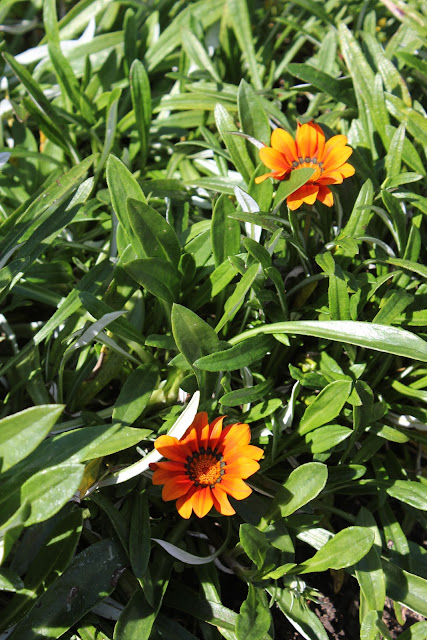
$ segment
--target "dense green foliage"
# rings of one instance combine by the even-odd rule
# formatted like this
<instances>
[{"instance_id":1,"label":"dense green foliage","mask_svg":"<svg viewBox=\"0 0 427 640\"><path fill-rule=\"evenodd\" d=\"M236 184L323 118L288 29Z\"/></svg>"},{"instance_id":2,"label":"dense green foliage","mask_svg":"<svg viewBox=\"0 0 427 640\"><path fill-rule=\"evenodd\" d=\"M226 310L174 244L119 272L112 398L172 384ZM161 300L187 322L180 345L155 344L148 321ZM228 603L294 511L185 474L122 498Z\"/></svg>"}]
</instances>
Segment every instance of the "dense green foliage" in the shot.
<instances>
[{"instance_id":1,"label":"dense green foliage","mask_svg":"<svg viewBox=\"0 0 427 640\"><path fill-rule=\"evenodd\" d=\"M2 399L0 429L0 639L161 640L253 640L293 638L294 629L306 640L326 640L330 637L309 603L317 600L319 573L351 584L359 604L361 639L395 638L381 619L387 596L394 602L396 620L403 625L402 606L427 616L427 553L422 545L427 519L427 481L421 470L427 443L427 302L425 162L427 127L422 101L426 93L426 1L261 0L87 0L59 3L64 13L58 17L55 0L4 0L0 5L1 41L0 216L0 376ZM251 425L253 443L265 450L260 472L248 480L254 491L247 500L232 503L238 514L181 520L173 502L163 502L147 465L154 440L175 424L186 399L193 398L176 430L196 411L199 389L201 410ZM265 172L256 147L234 130L269 144L271 128L278 126L294 134L297 125L314 119L328 135L347 135L356 173L334 189L334 207L319 204L289 212L284 199L310 176L293 173L290 181L254 183ZM419 621L399 636L400 640L426 640L427 622Z\"/></svg>"}]
</instances>

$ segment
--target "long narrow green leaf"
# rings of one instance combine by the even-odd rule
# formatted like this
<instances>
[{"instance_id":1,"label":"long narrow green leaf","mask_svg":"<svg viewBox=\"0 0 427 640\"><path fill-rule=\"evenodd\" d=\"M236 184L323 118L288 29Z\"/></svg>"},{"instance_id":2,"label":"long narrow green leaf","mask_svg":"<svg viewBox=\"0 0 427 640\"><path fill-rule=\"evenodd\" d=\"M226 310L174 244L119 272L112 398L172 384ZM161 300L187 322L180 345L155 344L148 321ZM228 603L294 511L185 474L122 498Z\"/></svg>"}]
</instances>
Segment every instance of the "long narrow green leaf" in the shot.
<instances>
[{"instance_id":1,"label":"long narrow green leaf","mask_svg":"<svg viewBox=\"0 0 427 640\"><path fill-rule=\"evenodd\" d=\"M297 321L291 322L276 323L255 328L228 340L230 344L236 344L250 337L263 333L283 333L301 335L309 335L368 348L427 362L427 342L411 332L395 327L390 327L371 323L347 321Z\"/></svg>"}]
</instances>

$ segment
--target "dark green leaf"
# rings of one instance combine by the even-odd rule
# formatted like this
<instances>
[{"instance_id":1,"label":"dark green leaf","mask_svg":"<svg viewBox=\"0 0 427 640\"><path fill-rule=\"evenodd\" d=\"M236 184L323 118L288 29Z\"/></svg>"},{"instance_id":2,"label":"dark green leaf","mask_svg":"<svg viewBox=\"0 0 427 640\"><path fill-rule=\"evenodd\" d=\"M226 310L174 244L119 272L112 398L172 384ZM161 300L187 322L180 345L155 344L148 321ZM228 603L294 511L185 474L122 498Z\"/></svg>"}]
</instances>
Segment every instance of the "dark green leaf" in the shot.
<instances>
[{"instance_id":1,"label":"dark green leaf","mask_svg":"<svg viewBox=\"0 0 427 640\"><path fill-rule=\"evenodd\" d=\"M10 637L14 640L36 640L41 637L58 638L62 635L96 605L112 592L115 587L120 574L126 565L126 561L117 545L111 540L104 540L91 546L77 556L70 566L39 599L36 605L18 624Z\"/></svg>"},{"instance_id":2,"label":"dark green leaf","mask_svg":"<svg viewBox=\"0 0 427 640\"><path fill-rule=\"evenodd\" d=\"M259 640L265 637L269 629L271 622L271 616L268 607L261 597L256 587L249 583L248 588L248 597L242 605L236 620L236 632L237 640Z\"/></svg>"},{"instance_id":3,"label":"dark green leaf","mask_svg":"<svg viewBox=\"0 0 427 640\"><path fill-rule=\"evenodd\" d=\"M128 213L131 227L133 232L137 236L146 256L163 260L170 263L176 267L178 266L181 250L177 237L173 229L168 223L163 216L150 206L139 200L128 198Z\"/></svg>"},{"instance_id":4,"label":"dark green leaf","mask_svg":"<svg viewBox=\"0 0 427 640\"><path fill-rule=\"evenodd\" d=\"M210 371L232 371L249 365L261 359L271 349L273 342L268 336L258 336L220 352L210 354L196 361L195 364L199 369Z\"/></svg>"}]
</instances>

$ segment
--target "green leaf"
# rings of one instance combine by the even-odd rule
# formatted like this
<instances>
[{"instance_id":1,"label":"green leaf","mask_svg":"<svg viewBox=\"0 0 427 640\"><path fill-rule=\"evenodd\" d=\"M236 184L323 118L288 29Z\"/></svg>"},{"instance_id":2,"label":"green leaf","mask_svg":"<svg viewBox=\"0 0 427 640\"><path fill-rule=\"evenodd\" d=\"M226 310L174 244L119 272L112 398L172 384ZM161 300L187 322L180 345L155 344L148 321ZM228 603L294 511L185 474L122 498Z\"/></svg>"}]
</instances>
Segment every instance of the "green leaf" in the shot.
<instances>
[{"instance_id":1,"label":"green leaf","mask_svg":"<svg viewBox=\"0 0 427 640\"><path fill-rule=\"evenodd\" d=\"M204 0L199 0L201 1L192 3L177 14L164 30L159 37L155 37L149 47L146 53L145 58L148 65L148 70L151 71L155 68L171 53L176 49L180 47L182 41L181 32L182 27L190 24L190 21L194 20L198 23L201 23L203 29L220 20L224 11L224 0L212 0L208 6Z\"/></svg>"},{"instance_id":2,"label":"green leaf","mask_svg":"<svg viewBox=\"0 0 427 640\"><path fill-rule=\"evenodd\" d=\"M43 521L51 517L60 510L63 505L72 497L77 490L83 477L84 467L79 464L62 464L44 469L40 471L30 478L22 485L21 492L21 500L23 504L27 499L31 506L31 513L26 523L27 526Z\"/></svg>"},{"instance_id":3,"label":"green leaf","mask_svg":"<svg viewBox=\"0 0 427 640\"><path fill-rule=\"evenodd\" d=\"M189 614L212 625L223 628L230 631L234 631L237 614L223 605L203 597L199 593L188 588L185 584L173 585L171 583L165 595L164 600L165 605Z\"/></svg>"},{"instance_id":4,"label":"green leaf","mask_svg":"<svg viewBox=\"0 0 427 640\"><path fill-rule=\"evenodd\" d=\"M397 640L424 640L427 636L427 621L421 621L412 625L397 637Z\"/></svg>"},{"instance_id":5,"label":"green leaf","mask_svg":"<svg viewBox=\"0 0 427 640\"><path fill-rule=\"evenodd\" d=\"M339 532L322 547L314 556L295 568L292 572L301 573L321 572L330 569L336 570L348 567L356 563L368 553L372 546L374 539L374 533L365 527L351 526Z\"/></svg>"},{"instance_id":6,"label":"green leaf","mask_svg":"<svg viewBox=\"0 0 427 640\"><path fill-rule=\"evenodd\" d=\"M105 126L105 134L103 148L96 169L95 177L97 180L99 175L100 176L111 150L112 150L116 134L117 124L118 103L121 96L121 90L117 87L111 91L107 107L107 112Z\"/></svg>"},{"instance_id":7,"label":"green leaf","mask_svg":"<svg viewBox=\"0 0 427 640\"><path fill-rule=\"evenodd\" d=\"M325 464L314 462L310 462L302 465L296 468L290 475L278 492L274 500L278 504L282 517L289 516L316 497L322 490L326 483L328 475L328 470Z\"/></svg>"},{"instance_id":8,"label":"green leaf","mask_svg":"<svg viewBox=\"0 0 427 640\"><path fill-rule=\"evenodd\" d=\"M147 406L152 393L156 386L158 374L158 368L154 365L141 365L131 373L122 387L114 406L112 418L121 424L131 426L143 412Z\"/></svg>"},{"instance_id":9,"label":"green leaf","mask_svg":"<svg viewBox=\"0 0 427 640\"><path fill-rule=\"evenodd\" d=\"M4 568L0 568L0 591L16 592L24 588L24 584L19 576L15 572L10 569Z\"/></svg>"},{"instance_id":10,"label":"green leaf","mask_svg":"<svg viewBox=\"0 0 427 640\"><path fill-rule=\"evenodd\" d=\"M180 351L188 362L192 367L198 380L200 390L207 393L210 386L214 384L217 378L217 374L208 374L199 370L195 363L199 358L219 350L220 346L219 340L214 330L195 313L183 306L174 303L172 310L171 320L173 336Z\"/></svg>"},{"instance_id":11,"label":"green leaf","mask_svg":"<svg viewBox=\"0 0 427 640\"><path fill-rule=\"evenodd\" d=\"M277 604L289 622L293 625L297 632L306 640L328 640L329 637L322 623L313 611L311 611L303 596L294 593L287 589L279 589L275 586L267 589L271 596L275 598Z\"/></svg>"},{"instance_id":12,"label":"green leaf","mask_svg":"<svg viewBox=\"0 0 427 640\"><path fill-rule=\"evenodd\" d=\"M329 284L328 293L329 309L332 320L350 320L350 300L347 288L347 284L344 273L338 263L334 261L331 252L326 252L315 257L316 261L319 265L329 276Z\"/></svg>"},{"instance_id":13,"label":"green leaf","mask_svg":"<svg viewBox=\"0 0 427 640\"><path fill-rule=\"evenodd\" d=\"M230 154L232 162L244 180L248 183L255 168L248 153L245 140L237 136L231 135L229 133L238 130L233 120L223 105L217 104L214 110L216 126ZM235 194L232 189L231 194Z\"/></svg>"},{"instance_id":14,"label":"green leaf","mask_svg":"<svg viewBox=\"0 0 427 640\"><path fill-rule=\"evenodd\" d=\"M81 291L78 295L84 307L97 321L107 314L114 313L114 309L88 291ZM133 341L142 345L144 344L144 338L134 327L126 317L119 317L108 324L108 329L124 339L128 341Z\"/></svg>"},{"instance_id":15,"label":"green leaf","mask_svg":"<svg viewBox=\"0 0 427 640\"><path fill-rule=\"evenodd\" d=\"M138 494L134 500L130 526L129 547L129 554L132 570L136 578L141 580L145 574L148 564L151 550L150 531L150 523L149 508L146 494Z\"/></svg>"},{"instance_id":16,"label":"green leaf","mask_svg":"<svg viewBox=\"0 0 427 640\"><path fill-rule=\"evenodd\" d=\"M41 126L47 137L52 136L53 141L67 152L75 163L79 163L79 159L70 138L67 127L64 127L64 122L49 100L45 96L40 86L30 73L8 53L3 52L3 56L28 92L31 97L33 106L40 120Z\"/></svg>"},{"instance_id":17,"label":"green leaf","mask_svg":"<svg viewBox=\"0 0 427 640\"><path fill-rule=\"evenodd\" d=\"M309 64L293 63L289 63L286 68L291 74L296 76L306 82L311 84L322 92L329 94L336 100L345 104L353 106L355 104L353 96L344 83L325 72Z\"/></svg>"},{"instance_id":18,"label":"green leaf","mask_svg":"<svg viewBox=\"0 0 427 640\"><path fill-rule=\"evenodd\" d=\"M51 430L63 411L64 405L41 405L29 408L0 420L0 457L2 461L1 469L2 473L24 458L31 453Z\"/></svg>"},{"instance_id":19,"label":"green leaf","mask_svg":"<svg viewBox=\"0 0 427 640\"><path fill-rule=\"evenodd\" d=\"M141 166L142 170L145 167L148 151L149 130L151 119L151 113L152 109L151 102L151 92L149 78L144 66L139 59L135 59L132 63L130 70L130 86L132 103L135 116L135 122L140 144ZM133 197L130 193L128 196Z\"/></svg>"},{"instance_id":20,"label":"green leaf","mask_svg":"<svg viewBox=\"0 0 427 640\"><path fill-rule=\"evenodd\" d=\"M340 234L338 238L344 238L348 236L356 238L365 235L369 222L373 214L372 210L368 207L373 203L374 192L372 182L368 179L363 185L358 195L348 222Z\"/></svg>"},{"instance_id":21,"label":"green leaf","mask_svg":"<svg viewBox=\"0 0 427 640\"><path fill-rule=\"evenodd\" d=\"M381 308L373 319L374 322L379 324L390 325L414 300L414 296L401 290L399 290L391 293L385 304Z\"/></svg>"},{"instance_id":22,"label":"green leaf","mask_svg":"<svg viewBox=\"0 0 427 640\"><path fill-rule=\"evenodd\" d=\"M242 389L235 390L227 393L222 396L219 401L222 405L231 407L254 402L265 397L272 385L270 380L267 380L256 385Z\"/></svg>"},{"instance_id":23,"label":"green leaf","mask_svg":"<svg viewBox=\"0 0 427 640\"><path fill-rule=\"evenodd\" d=\"M258 96L250 85L242 78L239 86L238 95L238 100L239 118L241 125L242 131L246 134L260 141L268 146L270 139L270 126L262 104ZM259 161L258 156L258 150L250 145L249 152L256 165Z\"/></svg>"},{"instance_id":24,"label":"green leaf","mask_svg":"<svg viewBox=\"0 0 427 640\"><path fill-rule=\"evenodd\" d=\"M265 637L269 629L271 622L271 616L268 608L261 597L256 587L249 583L248 586L248 594L247 598L240 607L240 611L236 620L236 632L237 640L259 640Z\"/></svg>"},{"instance_id":25,"label":"green leaf","mask_svg":"<svg viewBox=\"0 0 427 640\"><path fill-rule=\"evenodd\" d=\"M243 304L246 295L251 288L258 274L259 266L258 264L250 265L237 285L233 293L227 300L224 306L224 313L217 325L215 330L218 334L228 321L232 320Z\"/></svg>"},{"instance_id":26,"label":"green leaf","mask_svg":"<svg viewBox=\"0 0 427 640\"><path fill-rule=\"evenodd\" d=\"M418 141L423 145L427 145L427 125L425 119L425 117L406 104L398 97L389 93L385 93L386 104L390 114L403 124L414 137Z\"/></svg>"},{"instance_id":27,"label":"green leaf","mask_svg":"<svg viewBox=\"0 0 427 640\"><path fill-rule=\"evenodd\" d=\"M51 59L53 67L64 95L67 96L78 110L80 109L80 102L82 97L80 93L78 83L68 59L63 54L60 45L59 31L57 20L56 4L54 0L47 0L43 6L43 20L47 38L49 55ZM90 103L87 101L86 105L91 117L93 123L93 116Z\"/></svg>"},{"instance_id":28,"label":"green leaf","mask_svg":"<svg viewBox=\"0 0 427 640\"><path fill-rule=\"evenodd\" d=\"M381 537L373 515L363 506L357 515L356 524L364 527L370 530L374 536L374 544L368 552L357 564L355 568L356 577L359 583L361 590L369 608L377 612L381 617L385 602L386 595L385 578L382 568L380 552L381 546Z\"/></svg>"},{"instance_id":29,"label":"green leaf","mask_svg":"<svg viewBox=\"0 0 427 640\"><path fill-rule=\"evenodd\" d=\"M216 202L213 211L211 229L210 229L213 253L216 267L223 263L228 257L239 253L240 249L240 226L238 222L229 216L235 212L234 205L226 195L222 194Z\"/></svg>"},{"instance_id":30,"label":"green leaf","mask_svg":"<svg viewBox=\"0 0 427 640\"><path fill-rule=\"evenodd\" d=\"M1 247L3 255L9 253L19 242L30 241L35 229L53 215L60 206L75 190L93 162L95 156L90 156L65 174L51 183L38 197L32 200L30 205L24 209L20 207L2 223L2 234L5 234Z\"/></svg>"},{"instance_id":31,"label":"green leaf","mask_svg":"<svg viewBox=\"0 0 427 640\"><path fill-rule=\"evenodd\" d=\"M267 552L270 547L265 534L251 524L247 523L240 525L239 534L241 544L246 554L259 570L263 567Z\"/></svg>"},{"instance_id":32,"label":"green leaf","mask_svg":"<svg viewBox=\"0 0 427 640\"><path fill-rule=\"evenodd\" d=\"M360 640L379 640L379 631L377 626L378 616L378 612L374 610L369 610L361 622L360 635Z\"/></svg>"},{"instance_id":33,"label":"green leaf","mask_svg":"<svg viewBox=\"0 0 427 640\"><path fill-rule=\"evenodd\" d=\"M107 161L106 170L106 177L113 207L121 226L125 232L129 243L131 243L137 255L146 256L139 240L135 235L133 231L128 213L127 200L129 198L145 203L146 199L138 183L131 173L122 162L118 158L111 154Z\"/></svg>"},{"instance_id":34,"label":"green leaf","mask_svg":"<svg viewBox=\"0 0 427 640\"><path fill-rule=\"evenodd\" d=\"M314 454L325 452L330 450L350 436L354 432L350 429L339 425L329 425L315 429L306 435L305 440L309 445L310 451Z\"/></svg>"},{"instance_id":35,"label":"green leaf","mask_svg":"<svg viewBox=\"0 0 427 640\"><path fill-rule=\"evenodd\" d=\"M37 603L18 624L10 637L13 640L36 640L41 637L59 638L96 605L112 592L116 585L119 576L126 565L126 560L115 542L107 539L90 546L76 557L68 569L42 594Z\"/></svg>"},{"instance_id":36,"label":"green leaf","mask_svg":"<svg viewBox=\"0 0 427 640\"><path fill-rule=\"evenodd\" d=\"M403 162L411 168L417 173L421 175L426 175L426 170L417 150L413 144L406 135L403 144L402 158ZM390 125L386 125L386 133L388 137L389 141L388 146L391 150L391 142L396 132L397 128Z\"/></svg>"},{"instance_id":37,"label":"green leaf","mask_svg":"<svg viewBox=\"0 0 427 640\"><path fill-rule=\"evenodd\" d=\"M178 239L173 229L161 214L147 204L129 197L127 202L128 210L128 214L132 230L138 238L139 242L143 248L145 256L160 259L170 263L176 267L178 267L181 251Z\"/></svg>"},{"instance_id":38,"label":"green leaf","mask_svg":"<svg viewBox=\"0 0 427 640\"><path fill-rule=\"evenodd\" d=\"M170 262L156 258L149 258L145 259L137 259L125 264L124 268L129 275L137 282L147 289L152 295L161 299L172 305L178 296L179 286L178 273L174 267Z\"/></svg>"},{"instance_id":39,"label":"green leaf","mask_svg":"<svg viewBox=\"0 0 427 640\"><path fill-rule=\"evenodd\" d=\"M399 254L402 254L406 245L406 216L398 200L392 194L385 190L381 190L381 195L384 203L392 219L396 235Z\"/></svg>"},{"instance_id":40,"label":"green leaf","mask_svg":"<svg viewBox=\"0 0 427 640\"><path fill-rule=\"evenodd\" d=\"M318 17L321 21L326 23L333 24L332 16L323 9L322 5L319 5L319 3L313 0L295 0L295 4L296 4L303 8L308 12Z\"/></svg>"},{"instance_id":41,"label":"green leaf","mask_svg":"<svg viewBox=\"0 0 427 640\"><path fill-rule=\"evenodd\" d=\"M194 295L191 306L195 310L219 294L231 281L237 274L238 272L237 268L228 260L217 267L206 279L204 283Z\"/></svg>"},{"instance_id":42,"label":"green leaf","mask_svg":"<svg viewBox=\"0 0 427 640\"><path fill-rule=\"evenodd\" d=\"M243 243L245 248L252 257L260 264L262 268L266 271L271 267L272 260L270 255L267 249L254 239L248 237L243 239Z\"/></svg>"},{"instance_id":43,"label":"green leaf","mask_svg":"<svg viewBox=\"0 0 427 640\"><path fill-rule=\"evenodd\" d=\"M418 360L427 363L427 343L418 336L408 331L398 328L364 322L342 321L296 321L290 322L276 323L255 328L247 331L233 338L229 339L229 343L233 345L258 334L263 333L273 334L280 333L314 336L376 350Z\"/></svg>"},{"instance_id":44,"label":"green leaf","mask_svg":"<svg viewBox=\"0 0 427 640\"><path fill-rule=\"evenodd\" d=\"M315 170L311 168L303 168L296 171L292 171L289 177L281 181L276 193L274 203L276 208L290 195L306 183L310 178L314 174Z\"/></svg>"},{"instance_id":45,"label":"green leaf","mask_svg":"<svg viewBox=\"0 0 427 640\"><path fill-rule=\"evenodd\" d=\"M424 616L427 616L427 580L410 573L383 559L382 564L386 580L386 590L389 597Z\"/></svg>"},{"instance_id":46,"label":"green leaf","mask_svg":"<svg viewBox=\"0 0 427 640\"><path fill-rule=\"evenodd\" d=\"M419 482L408 480L395 480L391 486L387 488L387 492L390 496L410 505L415 508L423 511L427 511L427 486Z\"/></svg>"},{"instance_id":47,"label":"green leaf","mask_svg":"<svg viewBox=\"0 0 427 640\"><path fill-rule=\"evenodd\" d=\"M206 70L211 76L213 80L219 84L222 84L222 80L212 61L203 45L193 32L184 27L181 31L182 37L182 44L185 51L189 57L197 66L201 70Z\"/></svg>"},{"instance_id":48,"label":"green leaf","mask_svg":"<svg viewBox=\"0 0 427 640\"><path fill-rule=\"evenodd\" d=\"M96 504L100 508L104 511L111 523L121 543L123 548L129 556L128 548L129 532L128 521L123 518L120 512L104 494L98 492L90 496L89 500Z\"/></svg>"},{"instance_id":49,"label":"green leaf","mask_svg":"<svg viewBox=\"0 0 427 640\"><path fill-rule=\"evenodd\" d=\"M121 615L114 629L114 640L148 640L150 636L153 625L156 618L156 612L148 602L142 590L138 589L133 593Z\"/></svg>"},{"instance_id":50,"label":"green leaf","mask_svg":"<svg viewBox=\"0 0 427 640\"><path fill-rule=\"evenodd\" d=\"M0 564L3 563L10 553L15 543L21 534L25 526L25 523L31 512L31 507L27 500L18 509L9 520L0 525L0 535L1 539L0 552Z\"/></svg>"},{"instance_id":51,"label":"green leaf","mask_svg":"<svg viewBox=\"0 0 427 640\"><path fill-rule=\"evenodd\" d=\"M300 422L298 429L298 434L303 435L331 421L339 415L344 405L347 401L352 389L352 382L345 380L337 380L328 385L318 394L313 402L306 409Z\"/></svg>"},{"instance_id":52,"label":"green leaf","mask_svg":"<svg viewBox=\"0 0 427 640\"><path fill-rule=\"evenodd\" d=\"M353 34L343 22L339 23L338 30L342 53L348 69L352 77L356 92L365 99L368 104L372 104L372 96L374 85L374 74L356 40Z\"/></svg>"},{"instance_id":53,"label":"green leaf","mask_svg":"<svg viewBox=\"0 0 427 640\"><path fill-rule=\"evenodd\" d=\"M389 150L385 159L385 165L387 176L390 179L399 175L401 167L402 156L406 132L405 125L401 123L394 133L389 146Z\"/></svg>"},{"instance_id":54,"label":"green leaf","mask_svg":"<svg viewBox=\"0 0 427 640\"><path fill-rule=\"evenodd\" d=\"M235 36L248 66L249 70L255 89L261 90L263 87L255 55L254 42L251 26L251 21L246 0L228 0L227 5L228 13Z\"/></svg>"},{"instance_id":55,"label":"green leaf","mask_svg":"<svg viewBox=\"0 0 427 640\"><path fill-rule=\"evenodd\" d=\"M271 348L274 342L269 336L258 336L239 344L220 352L207 355L195 362L195 365L202 370L213 371L231 371L245 367L261 359Z\"/></svg>"},{"instance_id":56,"label":"green leaf","mask_svg":"<svg viewBox=\"0 0 427 640\"><path fill-rule=\"evenodd\" d=\"M408 260L397 258L388 258L387 261L388 263L415 273L423 278L427 278L427 267L420 263L415 262Z\"/></svg>"}]
</instances>

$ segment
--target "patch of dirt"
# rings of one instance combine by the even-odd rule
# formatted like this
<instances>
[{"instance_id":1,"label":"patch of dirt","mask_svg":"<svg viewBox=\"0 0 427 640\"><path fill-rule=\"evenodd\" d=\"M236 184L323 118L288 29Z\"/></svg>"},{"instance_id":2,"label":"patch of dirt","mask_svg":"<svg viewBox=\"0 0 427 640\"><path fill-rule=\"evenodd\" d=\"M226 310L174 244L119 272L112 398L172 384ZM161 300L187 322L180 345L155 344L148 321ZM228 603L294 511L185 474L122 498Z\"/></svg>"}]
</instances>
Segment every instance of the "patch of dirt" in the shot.
<instances>
[{"instance_id":1,"label":"patch of dirt","mask_svg":"<svg viewBox=\"0 0 427 640\"><path fill-rule=\"evenodd\" d=\"M312 602L310 606L321 621L331 640L360 640L358 587L356 581L345 573L342 586L338 592L334 594L334 581L332 575L327 573L317 576L307 576L307 583L319 589L319 603ZM404 624L400 624L396 617L392 600L387 597L383 619L393 639L416 622L424 620L423 616L410 610L405 607L401 607L401 613ZM322 584L315 584L316 578L322 578ZM300 640L301 636L289 636L293 640Z\"/></svg>"}]
</instances>

